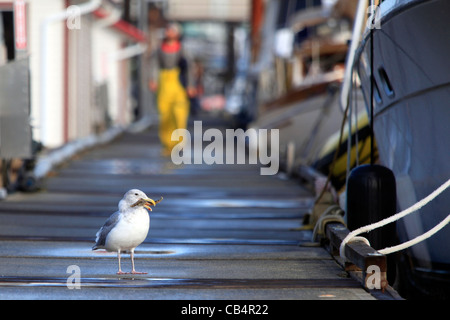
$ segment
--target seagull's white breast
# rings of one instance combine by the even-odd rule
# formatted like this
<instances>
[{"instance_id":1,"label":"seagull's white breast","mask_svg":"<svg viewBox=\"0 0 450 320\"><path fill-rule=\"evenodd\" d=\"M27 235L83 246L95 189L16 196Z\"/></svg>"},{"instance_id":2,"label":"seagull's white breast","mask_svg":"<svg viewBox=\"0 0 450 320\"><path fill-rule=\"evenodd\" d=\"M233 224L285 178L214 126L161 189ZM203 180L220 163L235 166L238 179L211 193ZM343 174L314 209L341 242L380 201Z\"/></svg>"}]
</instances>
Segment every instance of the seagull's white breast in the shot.
<instances>
[{"instance_id":1,"label":"seagull's white breast","mask_svg":"<svg viewBox=\"0 0 450 320\"><path fill-rule=\"evenodd\" d=\"M120 214L119 220L113 229L109 233L106 239L105 246L106 250L111 251L116 251L120 249L121 251L128 250L135 248L143 242L147 236L150 225L150 217L145 208L140 207L130 209Z\"/></svg>"}]
</instances>

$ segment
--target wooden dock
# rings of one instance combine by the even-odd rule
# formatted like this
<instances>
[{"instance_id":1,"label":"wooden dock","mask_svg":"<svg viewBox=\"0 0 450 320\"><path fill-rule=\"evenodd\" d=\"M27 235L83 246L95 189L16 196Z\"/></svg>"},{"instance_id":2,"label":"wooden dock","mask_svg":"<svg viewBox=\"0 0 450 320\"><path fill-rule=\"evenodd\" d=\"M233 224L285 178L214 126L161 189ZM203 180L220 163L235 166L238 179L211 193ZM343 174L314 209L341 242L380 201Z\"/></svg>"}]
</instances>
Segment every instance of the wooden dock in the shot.
<instances>
[{"instance_id":1,"label":"wooden dock","mask_svg":"<svg viewBox=\"0 0 450 320\"><path fill-rule=\"evenodd\" d=\"M313 195L297 181L276 176L261 176L257 165L174 165L169 158L162 158L155 128L139 133L125 133L109 144L84 152L53 171L45 181L45 189L36 193L15 193L0 203L0 299L124 299L183 300L212 299L216 300L337 299L375 299L360 283L348 275L324 247L311 245L311 231L299 231L303 216L313 205ZM126 191L132 188L139 188L155 199L163 195L164 199L151 213L151 228L146 241L136 249L136 268L149 274L117 276L117 254L91 250L97 232L109 215L116 211L118 202ZM128 255L124 255L121 266L124 271L132 270Z\"/></svg>"}]
</instances>

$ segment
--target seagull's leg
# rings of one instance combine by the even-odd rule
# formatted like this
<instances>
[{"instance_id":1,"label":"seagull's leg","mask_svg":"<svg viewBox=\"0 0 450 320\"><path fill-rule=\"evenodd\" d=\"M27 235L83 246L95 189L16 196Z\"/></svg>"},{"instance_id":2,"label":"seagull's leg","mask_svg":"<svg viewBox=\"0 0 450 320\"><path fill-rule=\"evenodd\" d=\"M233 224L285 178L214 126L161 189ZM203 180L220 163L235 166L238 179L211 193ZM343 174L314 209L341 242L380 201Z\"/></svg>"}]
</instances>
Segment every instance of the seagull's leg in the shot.
<instances>
[{"instance_id":1,"label":"seagull's leg","mask_svg":"<svg viewBox=\"0 0 450 320\"><path fill-rule=\"evenodd\" d=\"M118 249L117 253L118 257L118 261L119 269L117 273L118 275L127 274L124 272L122 272L121 267L121 260L120 253L120 249Z\"/></svg>"},{"instance_id":2,"label":"seagull's leg","mask_svg":"<svg viewBox=\"0 0 450 320\"><path fill-rule=\"evenodd\" d=\"M131 254L130 252L132 264L132 270L131 274L148 274L145 272L139 272L135 271L134 258L134 249L135 248L131 249Z\"/></svg>"}]
</instances>

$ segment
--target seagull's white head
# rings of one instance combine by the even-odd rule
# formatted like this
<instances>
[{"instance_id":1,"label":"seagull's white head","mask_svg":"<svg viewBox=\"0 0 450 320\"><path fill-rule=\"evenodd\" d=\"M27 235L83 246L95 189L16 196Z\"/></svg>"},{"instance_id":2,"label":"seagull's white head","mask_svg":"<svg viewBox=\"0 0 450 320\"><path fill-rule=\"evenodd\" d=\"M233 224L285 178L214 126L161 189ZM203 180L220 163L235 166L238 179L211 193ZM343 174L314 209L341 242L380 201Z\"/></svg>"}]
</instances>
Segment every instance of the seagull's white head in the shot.
<instances>
[{"instance_id":1,"label":"seagull's white head","mask_svg":"<svg viewBox=\"0 0 450 320\"><path fill-rule=\"evenodd\" d=\"M119 210L126 210L130 208L141 206L142 206L151 211L152 211L151 206L155 206L156 204L162 200L162 198L156 202L153 200L147 197L147 196L143 191L136 189L132 189L127 192L119 203Z\"/></svg>"}]
</instances>

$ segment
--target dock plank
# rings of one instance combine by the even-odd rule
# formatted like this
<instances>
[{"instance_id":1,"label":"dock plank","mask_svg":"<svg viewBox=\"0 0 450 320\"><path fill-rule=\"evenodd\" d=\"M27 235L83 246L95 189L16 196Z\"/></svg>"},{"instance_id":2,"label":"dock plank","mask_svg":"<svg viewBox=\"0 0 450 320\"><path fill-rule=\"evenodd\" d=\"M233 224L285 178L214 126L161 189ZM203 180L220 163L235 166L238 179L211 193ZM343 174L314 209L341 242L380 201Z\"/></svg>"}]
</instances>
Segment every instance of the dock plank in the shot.
<instances>
[{"instance_id":1,"label":"dock plank","mask_svg":"<svg viewBox=\"0 0 450 320\"><path fill-rule=\"evenodd\" d=\"M356 280L349 277L324 248L315 246L306 246L311 240L311 231L299 230L303 216L313 204L313 195L297 181L278 176L261 176L257 165L193 165L175 166L169 159L160 157L155 129L139 133L126 133L111 143L85 152L54 170L45 182L45 190L30 194L19 193L12 195L0 204L0 299L219 299L374 299ZM136 249L136 264L138 269L148 271L148 276L118 277L116 254L91 250L96 232L111 213L116 210L119 199L129 188L139 188L154 197L164 196L164 201L158 205L151 214L151 229L145 242ZM82 290L70 290L66 287L67 269L71 265L78 265L81 271ZM128 270L130 262L125 254L122 260L123 269Z\"/></svg>"}]
</instances>

